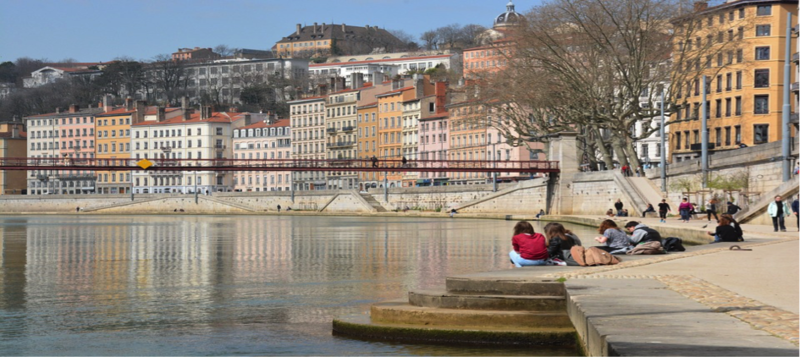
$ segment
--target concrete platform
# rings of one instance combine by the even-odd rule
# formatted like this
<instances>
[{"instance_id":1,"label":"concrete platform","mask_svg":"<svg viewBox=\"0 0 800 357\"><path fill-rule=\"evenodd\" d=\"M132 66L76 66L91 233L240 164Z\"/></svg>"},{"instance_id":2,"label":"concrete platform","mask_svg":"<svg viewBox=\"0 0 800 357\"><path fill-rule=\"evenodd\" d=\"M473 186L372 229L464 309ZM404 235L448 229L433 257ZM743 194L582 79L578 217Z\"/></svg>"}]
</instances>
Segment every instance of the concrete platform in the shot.
<instances>
[{"instance_id":1,"label":"concrete platform","mask_svg":"<svg viewBox=\"0 0 800 357\"><path fill-rule=\"evenodd\" d=\"M566 300L564 296L543 296L521 295L457 294L444 291L418 291L409 291L409 304L413 306L452 309L466 309L512 311L564 311L566 307L565 302Z\"/></svg>"},{"instance_id":2,"label":"concrete platform","mask_svg":"<svg viewBox=\"0 0 800 357\"><path fill-rule=\"evenodd\" d=\"M661 356L689 355L694 356L759 356L798 355L798 348L790 342L772 336L724 313L714 311L667 288L660 282L650 279L575 279L565 282L568 298L568 312L578 333L586 344L586 354L594 356L622 355Z\"/></svg>"},{"instance_id":3,"label":"concrete platform","mask_svg":"<svg viewBox=\"0 0 800 357\"><path fill-rule=\"evenodd\" d=\"M370 315L373 322L406 325L429 326L457 326L479 328L512 328L516 327L523 328L534 326L541 328L571 328L572 324L565 310L557 311L515 311L464 309L450 309L413 306L402 300L388 301L371 305Z\"/></svg>"}]
</instances>

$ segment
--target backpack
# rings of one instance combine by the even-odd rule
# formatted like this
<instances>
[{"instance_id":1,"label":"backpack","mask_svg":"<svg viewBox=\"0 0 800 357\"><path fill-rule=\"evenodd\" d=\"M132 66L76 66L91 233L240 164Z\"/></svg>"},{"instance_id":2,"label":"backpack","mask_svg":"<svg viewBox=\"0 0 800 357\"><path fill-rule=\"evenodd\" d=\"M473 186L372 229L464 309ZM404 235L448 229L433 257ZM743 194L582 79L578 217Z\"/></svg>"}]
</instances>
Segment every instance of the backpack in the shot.
<instances>
[{"instance_id":1,"label":"backpack","mask_svg":"<svg viewBox=\"0 0 800 357\"><path fill-rule=\"evenodd\" d=\"M645 243L637 245L636 247L626 253L626 254L631 255L643 255L664 254L666 253L661 244L660 241L650 241Z\"/></svg>"},{"instance_id":2,"label":"backpack","mask_svg":"<svg viewBox=\"0 0 800 357\"><path fill-rule=\"evenodd\" d=\"M638 244L642 244L644 243L653 241L661 243L662 238L659 232L653 229L648 227L643 227L645 228L637 228L637 230L643 230L647 233L646 234Z\"/></svg>"},{"instance_id":3,"label":"backpack","mask_svg":"<svg viewBox=\"0 0 800 357\"><path fill-rule=\"evenodd\" d=\"M664 250L669 252L672 251L682 251L680 252L687 250L683 247L682 243L682 239L675 237L668 237L662 241L662 246Z\"/></svg>"},{"instance_id":4,"label":"backpack","mask_svg":"<svg viewBox=\"0 0 800 357\"><path fill-rule=\"evenodd\" d=\"M585 248L581 246L573 246L570 250L573 259L581 266L608 265L614 265L620 262L618 258L605 251L595 247Z\"/></svg>"}]
</instances>

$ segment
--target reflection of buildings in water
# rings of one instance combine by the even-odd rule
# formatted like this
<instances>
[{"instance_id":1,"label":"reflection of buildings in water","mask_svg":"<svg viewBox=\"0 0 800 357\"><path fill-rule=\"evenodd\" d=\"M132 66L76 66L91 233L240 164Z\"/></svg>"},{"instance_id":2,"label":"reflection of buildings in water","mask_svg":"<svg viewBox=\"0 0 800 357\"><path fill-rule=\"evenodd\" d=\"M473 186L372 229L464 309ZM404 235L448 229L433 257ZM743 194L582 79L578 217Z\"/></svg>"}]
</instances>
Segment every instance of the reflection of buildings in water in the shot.
<instances>
[{"instance_id":1,"label":"reflection of buildings in water","mask_svg":"<svg viewBox=\"0 0 800 357\"><path fill-rule=\"evenodd\" d=\"M26 239L26 225L0 227L0 308L9 313L0 322L0 338L17 337L27 330L27 318L18 312L27 308L26 283L27 248Z\"/></svg>"}]
</instances>

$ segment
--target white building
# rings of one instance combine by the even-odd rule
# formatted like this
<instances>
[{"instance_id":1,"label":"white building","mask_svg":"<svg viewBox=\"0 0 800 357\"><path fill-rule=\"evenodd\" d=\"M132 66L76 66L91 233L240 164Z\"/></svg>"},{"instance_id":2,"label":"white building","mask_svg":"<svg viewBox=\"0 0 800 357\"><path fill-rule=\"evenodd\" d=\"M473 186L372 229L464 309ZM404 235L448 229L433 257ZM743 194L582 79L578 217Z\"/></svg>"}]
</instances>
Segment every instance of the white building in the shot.
<instances>
[{"instance_id":1,"label":"white building","mask_svg":"<svg viewBox=\"0 0 800 357\"><path fill-rule=\"evenodd\" d=\"M291 132L288 119L281 119L276 121L261 120L255 123L233 131L233 151L234 159L241 160L284 160L291 159ZM234 175L235 191L243 192L276 191L289 191L291 187L291 171L237 171Z\"/></svg>"},{"instance_id":2,"label":"white building","mask_svg":"<svg viewBox=\"0 0 800 357\"><path fill-rule=\"evenodd\" d=\"M331 160L336 159L344 159L349 160L358 158L357 151L357 102L360 97L360 91L356 89L347 89L329 95L326 101L326 114L325 118L327 158ZM336 171L327 174L327 186L331 189L353 189L358 187L358 178L356 172Z\"/></svg>"},{"instance_id":3,"label":"white building","mask_svg":"<svg viewBox=\"0 0 800 357\"><path fill-rule=\"evenodd\" d=\"M231 173L198 169L198 171L173 171L159 170L159 166L171 164L167 162L161 162L157 159L185 159L196 160L189 163L199 165L212 165L215 159L232 159L232 130L245 125L247 113L211 112L210 108L205 108L197 113L187 110L182 115L167 119L161 115L145 117L145 121L132 125L132 157L136 159L150 159L155 165L147 170L133 172L133 193L202 193L233 191L233 179Z\"/></svg>"},{"instance_id":4,"label":"white building","mask_svg":"<svg viewBox=\"0 0 800 357\"><path fill-rule=\"evenodd\" d=\"M91 69L76 67L58 67L46 66L31 73L31 77L23 79L23 86L26 88L33 88L56 82L56 80L79 77L87 77L93 79L101 75L102 71L98 69Z\"/></svg>"},{"instance_id":5,"label":"white building","mask_svg":"<svg viewBox=\"0 0 800 357\"><path fill-rule=\"evenodd\" d=\"M294 159L326 160L326 133L325 129L326 95L290 101L290 116L292 157ZM293 190L326 190L326 173L321 171L297 171L292 174Z\"/></svg>"},{"instance_id":6,"label":"white building","mask_svg":"<svg viewBox=\"0 0 800 357\"><path fill-rule=\"evenodd\" d=\"M355 73L363 73L365 82L382 82L382 78L391 78L398 74L403 75L411 72L422 71L442 65L448 70L452 69L461 70L458 63L459 55L455 53L416 56L406 53L399 56L395 54L383 54L363 56L338 57L332 60L340 62L333 62L314 64L310 64L308 68L310 74L318 78L332 77L336 76L347 78L346 86L351 87L351 75ZM375 81L377 72L383 74L379 81Z\"/></svg>"}]
</instances>

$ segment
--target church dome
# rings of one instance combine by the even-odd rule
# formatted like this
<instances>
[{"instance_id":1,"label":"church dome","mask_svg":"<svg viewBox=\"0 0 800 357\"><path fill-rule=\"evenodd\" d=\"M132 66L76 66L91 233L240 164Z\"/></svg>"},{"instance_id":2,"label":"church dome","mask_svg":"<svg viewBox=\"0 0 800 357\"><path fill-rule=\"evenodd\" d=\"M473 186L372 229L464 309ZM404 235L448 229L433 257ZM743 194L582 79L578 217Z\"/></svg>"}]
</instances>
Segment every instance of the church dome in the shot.
<instances>
[{"instance_id":1,"label":"church dome","mask_svg":"<svg viewBox=\"0 0 800 357\"><path fill-rule=\"evenodd\" d=\"M497 16L494 22L494 27L514 26L522 19L522 15L521 15L515 11L515 7L512 1L509 1L506 7L506 12L503 13Z\"/></svg>"}]
</instances>

